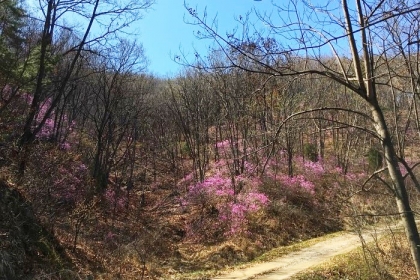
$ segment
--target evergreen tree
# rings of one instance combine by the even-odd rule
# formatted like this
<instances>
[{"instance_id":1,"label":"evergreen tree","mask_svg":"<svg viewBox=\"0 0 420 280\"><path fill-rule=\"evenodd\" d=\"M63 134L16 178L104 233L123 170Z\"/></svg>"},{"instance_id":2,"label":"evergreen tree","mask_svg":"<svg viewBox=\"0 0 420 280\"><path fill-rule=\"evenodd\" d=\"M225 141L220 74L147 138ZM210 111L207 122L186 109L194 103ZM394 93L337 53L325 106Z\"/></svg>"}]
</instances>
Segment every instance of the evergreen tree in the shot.
<instances>
[{"instance_id":1,"label":"evergreen tree","mask_svg":"<svg viewBox=\"0 0 420 280\"><path fill-rule=\"evenodd\" d=\"M24 26L25 12L20 6L17 0L2 0L0 3L0 59L2 62L0 65L0 79L4 81L13 78L18 62L19 52L24 42L24 38L22 32L22 27Z\"/></svg>"}]
</instances>

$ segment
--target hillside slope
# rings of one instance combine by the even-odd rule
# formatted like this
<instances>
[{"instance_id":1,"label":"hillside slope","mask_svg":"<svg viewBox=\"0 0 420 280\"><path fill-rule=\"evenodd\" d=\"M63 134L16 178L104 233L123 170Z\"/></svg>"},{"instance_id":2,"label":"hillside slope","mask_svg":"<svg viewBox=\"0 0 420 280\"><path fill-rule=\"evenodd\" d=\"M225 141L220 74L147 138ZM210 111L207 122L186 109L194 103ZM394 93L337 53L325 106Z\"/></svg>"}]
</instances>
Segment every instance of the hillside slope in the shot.
<instances>
[{"instance_id":1,"label":"hillside slope","mask_svg":"<svg viewBox=\"0 0 420 280\"><path fill-rule=\"evenodd\" d=\"M50 235L46 229L42 227L35 217L31 205L17 190L12 188L5 182L0 180L0 279L29 279L46 277L49 279L62 278L66 273L68 278L73 278L67 269L71 267L62 250L54 238Z\"/></svg>"}]
</instances>

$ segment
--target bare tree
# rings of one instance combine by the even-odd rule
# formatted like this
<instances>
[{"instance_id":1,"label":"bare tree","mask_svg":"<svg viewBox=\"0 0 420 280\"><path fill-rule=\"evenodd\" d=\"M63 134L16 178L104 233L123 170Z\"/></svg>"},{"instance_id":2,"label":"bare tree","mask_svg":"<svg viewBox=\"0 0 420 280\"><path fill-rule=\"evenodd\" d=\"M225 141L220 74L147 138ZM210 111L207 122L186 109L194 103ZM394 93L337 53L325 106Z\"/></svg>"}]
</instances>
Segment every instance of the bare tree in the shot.
<instances>
[{"instance_id":1,"label":"bare tree","mask_svg":"<svg viewBox=\"0 0 420 280\"><path fill-rule=\"evenodd\" d=\"M210 156L210 152L209 148L210 140L209 130L215 121L212 118L217 107L213 103L214 98L211 93L205 73L201 71L193 71L186 74L186 78L178 78L175 84L171 86L172 101L170 106L179 129L182 133L190 156L193 161L193 167L195 171L197 181L203 181Z\"/></svg>"},{"instance_id":2,"label":"bare tree","mask_svg":"<svg viewBox=\"0 0 420 280\"><path fill-rule=\"evenodd\" d=\"M53 111L69 90L69 82L77 70L77 65L84 52L101 52L105 49L113 49L118 43L118 35L122 32L132 23L140 18L140 13L151 6L154 0L136 1L132 0L126 1L98 0L93 1L89 0L68 1L54 0L39 1L39 8L45 18L39 20L44 23L40 40L39 55L37 59L37 76L29 112L26 117L23 133L19 141L19 146L23 147L28 143L32 142L43 127ZM65 49L55 53L53 47L60 32L66 28L77 34L81 34L81 38ZM56 66L65 58L69 63L59 79L54 79ZM49 107L40 119L36 121L41 105L48 97L51 101ZM72 17L80 19L79 26L64 27L64 21L68 21ZM21 173L24 169L24 158L21 163Z\"/></svg>"},{"instance_id":3,"label":"bare tree","mask_svg":"<svg viewBox=\"0 0 420 280\"><path fill-rule=\"evenodd\" d=\"M196 10L187 7L195 25L199 26L204 37L213 39L223 49L230 66L249 71L263 73L274 77L297 76L303 80L309 75L317 75L330 79L348 90L362 100L370 113L370 116L351 108L342 108L352 113L366 118L370 124L370 129L364 129L379 140L383 149L387 174L390 179L389 187L394 194L398 210L404 226L418 276L420 277L420 239L404 180L399 165L398 155L389 122L383 111L383 96L387 94L380 85L380 61L387 61L387 55L392 52L390 46L396 44L386 36L380 36L377 34L390 34L385 27L391 21L409 15L416 19L420 9L420 4L416 1L398 1L386 0L376 1L356 0L350 5L347 0L334 1L317 5L306 1L288 1L284 4L273 4L278 11L272 15L256 13L269 31L264 34L260 32L241 34L230 33L225 37L221 36L215 28L214 21L209 21L206 15L201 17ZM322 58L327 51L327 47L335 58L334 67L325 63ZM313 110L292 113L286 120ZM407 29L413 39L417 38L416 29ZM231 48L241 54L240 58L231 55ZM273 135L277 136L282 127L281 125ZM249 49L250 43L258 52ZM350 53L350 57L346 58L345 53ZM322 111L328 108L317 108ZM406 43L402 48L408 48Z\"/></svg>"},{"instance_id":4,"label":"bare tree","mask_svg":"<svg viewBox=\"0 0 420 280\"><path fill-rule=\"evenodd\" d=\"M118 165L135 143L136 122L140 117L140 113L143 109L142 102L142 98L145 92L139 92L137 88L131 85L136 83L136 76L134 72L140 71L144 65L144 60L143 49L137 45L123 40L119 46L120 52L114 56L110 54L103 57L99 57L97 62L96 69L91 69L92 73L86 81L84 86L85 94L82 111L89 123L86 133L95 142L95 150L93 153L93 177L96 178L98 190L106 190L111 169Z\"/></svg>"}]
</instances>

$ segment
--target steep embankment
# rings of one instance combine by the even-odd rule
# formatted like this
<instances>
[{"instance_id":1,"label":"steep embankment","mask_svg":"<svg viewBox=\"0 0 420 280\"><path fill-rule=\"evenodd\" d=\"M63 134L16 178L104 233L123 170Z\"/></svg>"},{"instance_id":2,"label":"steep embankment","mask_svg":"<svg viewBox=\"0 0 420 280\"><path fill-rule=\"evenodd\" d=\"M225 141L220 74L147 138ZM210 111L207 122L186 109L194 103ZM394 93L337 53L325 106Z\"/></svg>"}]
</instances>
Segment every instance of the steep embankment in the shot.
<instances>
[{"instance_id":1,"label":"steep embankment","mask_svg":"<svg viewBox=\"0 0 420 280\"><path fill-rule=\"evenodd\" d=\"M39 223L34 215L30 204L17 190L12 188L5 182L0 179L0 279L30 279L43 276L49 279L53 279L61 277L70 272L65 268L69 266L69 262L65 258L63 252L56 241L52 237Z\"/></svg>"}]
</instances>

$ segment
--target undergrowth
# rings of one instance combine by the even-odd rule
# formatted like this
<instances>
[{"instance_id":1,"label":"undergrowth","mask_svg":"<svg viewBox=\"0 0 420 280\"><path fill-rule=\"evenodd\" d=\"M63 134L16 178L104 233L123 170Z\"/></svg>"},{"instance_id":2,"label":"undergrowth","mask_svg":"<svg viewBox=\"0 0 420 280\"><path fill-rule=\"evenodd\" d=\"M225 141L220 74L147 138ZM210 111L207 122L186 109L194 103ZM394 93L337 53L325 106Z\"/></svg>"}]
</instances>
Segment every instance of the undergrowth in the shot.
<instances>
[{"instance_id":1,"label":"undergrowth","mask_svg":"<svg viewBox=\"0 0 420 280\"><path fill-rule=\"evenodd\" d=\"M379 210L388 209L389 194L382 192L381 201L376 200L377 194L366 192L360 195L357 189L367 176L360 167L345 174L342 169L335 166L334 159L326 158L313 162L297 156L293 162L294 176L289 176L287 172L287 161L283 152L267 161L266 171L263 176L257 172L258 166L250 160L244 162L242 172L232 172L234 164L233 157L227 148L222 149L222 145L216 145L226 158L219 158L210 164L201 181L191 170L191 160L183 159L184 172L174 176L169 165L160 161L155 170L137 170L132 174L133 182L124 180L124 169L118 167L110 174L106 190L98 191L93 177L88 152L92 143L82 141L82 137L69 137L69 141L79 139L78 143L68 142L65 147L51 140L38 139L26 147L25 154L19 153L14 145L18 138L19 123L11 123L2 133L0 139L4 144L0 150L0 166L7 193L19 193L17 200L8 200L2 204L6 231L0 231L0 238L19 237L15 240L6 239L0 266L4 275L10 275L9 280L29 275L43 279L58 277L73 279L81 275L104 279L200 279L221 271L256 260L261 261L300 247L286 247L266 255L264 253L280 246L286 246L343 229L345 217L358 213L376 215ZM23 158L25 162L24 175L18 171ZM375 185L368 185L370 190L376 190ZM143 154L139 161L151 156ZM26 217L24 222L15 217Z\"/></svg>"}]
</instances>

